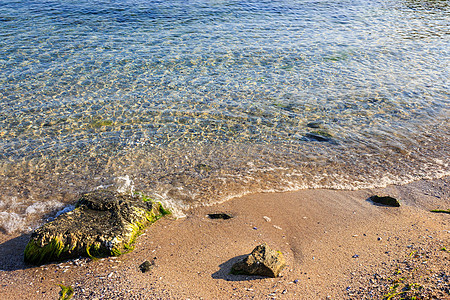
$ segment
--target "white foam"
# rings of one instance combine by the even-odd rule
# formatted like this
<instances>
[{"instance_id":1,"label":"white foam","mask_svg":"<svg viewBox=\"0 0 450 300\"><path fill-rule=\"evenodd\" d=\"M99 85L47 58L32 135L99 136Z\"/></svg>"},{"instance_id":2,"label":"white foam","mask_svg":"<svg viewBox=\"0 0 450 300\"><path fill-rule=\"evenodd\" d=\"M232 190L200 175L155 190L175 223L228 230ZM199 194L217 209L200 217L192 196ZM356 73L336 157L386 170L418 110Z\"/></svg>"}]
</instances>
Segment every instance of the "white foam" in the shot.
<instances>
[{"instance_id":1,"label":"white foam","mask_svg":"<svg viewBox=\"0 0 450 300\"><path fill-rule=\"evenodd\" d=\"M133 195L135 187L134 184L133 180L130 179L129 175L124 175L126 176L119 176L114 179L115 183L116 191L120 193L128 193L132 195Z\"/></svg>"},{"instance_id":2,"label":"white foam","mask_svg":"<svg viewBox=\"0 0 450 300\"><path fill-rule=\"evenodd\" d=\"M63 214L71 211L75 209L75 205L69 205L60 210L56 213L55 218Z\"/></svg>"},{"instance_id":3,"label":"white foam","mask_svg":"<svg viewBox=\"0 0 450 300\"><path fill-rule=\"evenodd\" d=\"M25 226L26 217L20 215L14 212L0 212L0 228L4 230L7 234L11 234L19 230L19 229L23 229Z\"/></svg>"},{"instance_id":4,"label":"white foam","mask_svg":"<svg viewBox=\"0 0 450 300\"><path fill-rule=\"evenodd\" d=\"M50 210L58 209L64 206L64 204L58 201L51 200L53 201L41 202L36 202L31 205L32 206L27 207L25 211L25 215L40 214L46 213L52 211Z\"/></svg>"},{"instance_id":5,"label":"white foam","mask_svg":"<svg viewBox=\"0 0 450 300\"><path fill-rule=\"evenodd\" d=\"M45 202L36 202L32 204L25 208L22 202L12 202L7 206L3 200L2 205L3 208L7 207L7 210L0 212L0 228L6 232L7 234L11 234L17 232L27 232L31 230L30 225L33 224L35 225L36 219L39 219L46 214L56 209L58 209L64 206L64 204L58 201L53 200Z\"/></svg>"},{"instance_id":6,"label":"white foam","mask_svg":"<svg viewBox=\"0 0 450 300\"><path fill-rule=\"evenodd\" d=\"M430 172L425 169L432 168L424 164L422 173L412 174L407 175L403 174L396 175L392 174L383 175L375 173L365 177L353 178L346 174L329 174L325 173L312 175L298 170L287 171L277 179L278 184L272 186L263 184L259 185L253 182L261 180L250 172L241 176L234 174L226 174L217 178L226 186L230 179L232 183L237 177L245 187L249 183L249 190L239 188L234 192L217 193L203 202L201 201L204 196L200 193L179 186L175 187L160 186L157 190L150 193L151 197L162 204L165 208L170 210L175 218L186 218L185 212L191 208L198 206L209 206L254 193L284 192L308 189L323 189L352 190L384 187L390 185L406 184L420 179L436 179L450 175L450 172L446 169ZM0 228L8 234L19 231L24 232L29 230L28 226L35 225L42 220L42 216L56 209L62 209L57 212L55 217L74 209L73 205L66 206L62 203L57 201L35 202L27 207L24 202L14 198L0 199L0 210ZM134 184L129 175L116 177L112 186L117 192L134 194ZM283 168L266 168L262 170L268 172L276 170L288 170ZM175 194L169 192L176 190ZM214 197L214 202L210 199Z\"/></svg>"},{"instance_id":7,"label":"white foam","mask_svg":"<svg viewBox=\"0 0 450 300\"><path fill-rule=\"evenodd\" d=\"M112 184L108 185L100 185L96 187L95 186L95 190L104 189L106 189L114 185Z\"/></svg>"},{"instance_id":8,"label":"white foam","mask_svg":"<svg viewBox=\"0 0 450 300\"><path fill-rule=\"evenodd\" d=\"M164 208L169 210L171 213L172 217L178 218L182 218L186 217L185 213L183 211L189 210L190 206L185 204L181 201L178 201L172 198L167 196L167 194L163 193L165 194L152 194L152 196L156 201L161 203Z\"/></svg>"}]
</instances>

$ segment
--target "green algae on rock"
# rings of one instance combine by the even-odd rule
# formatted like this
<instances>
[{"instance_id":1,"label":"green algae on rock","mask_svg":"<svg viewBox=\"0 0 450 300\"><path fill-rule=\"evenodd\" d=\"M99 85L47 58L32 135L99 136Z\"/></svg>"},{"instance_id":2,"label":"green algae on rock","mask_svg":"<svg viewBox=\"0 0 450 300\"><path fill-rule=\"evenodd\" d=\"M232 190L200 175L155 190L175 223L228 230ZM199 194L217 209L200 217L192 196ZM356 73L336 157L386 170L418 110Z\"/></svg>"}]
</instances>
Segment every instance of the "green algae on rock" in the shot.
<instances>
[{"instance_id":1,"label":"green algae on rock","mask_svg":"<svg viewBox=\"0 0 450 300\"><path fill-rule=\"evenodd\" d=\"M61 288L59 300L67 300L71 299L74 294L74 291L72 287L70 286L65 286L61 284L59 284L60 288Z\"/></svg>"},{"instance_id":2,"label":"green algae on rock","mask_svg":"<svg viewBox=\"0 0 450 300\"><path fill-rule=\"evenodd\" d=\"M54 220L35 230L32 234L24 252L24 261L31 264L39 264L84 256L94 258L120 255L133 249L132 244L144 228L168 213L160 204L149 201L142 201L141 197L135 197L106 190L98 190L84 195L78 200L75 210L61 215Z\"/></svg>"}]
</instances>

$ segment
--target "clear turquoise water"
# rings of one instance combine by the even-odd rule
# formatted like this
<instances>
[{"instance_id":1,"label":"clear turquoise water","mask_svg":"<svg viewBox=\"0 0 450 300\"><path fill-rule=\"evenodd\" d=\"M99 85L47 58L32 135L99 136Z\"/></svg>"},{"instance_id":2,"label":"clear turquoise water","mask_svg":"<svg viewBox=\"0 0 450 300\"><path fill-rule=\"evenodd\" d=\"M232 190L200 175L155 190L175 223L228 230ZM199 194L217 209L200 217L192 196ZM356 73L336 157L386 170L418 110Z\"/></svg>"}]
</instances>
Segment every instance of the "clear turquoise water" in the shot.
<instances>
[{"instance_id":1,"label":"clear turquoise water","mask_svg":"<svg viewBox=\"0 0 450 300\"><path fill-rule=\"evenodd\" d=\"M78 193L102 186L120 186L129 179L127 187L142 191L181 209L223 201L233 196L262 191L283 191L307 188L357 189L449 175L449 84L450 14L449 1L378 0L286 1L145 1L141 0L101 1L8 1L0 0L0 227L7 232L25 228L52 211L74 201Z\"/></svg>"}]
</instances>

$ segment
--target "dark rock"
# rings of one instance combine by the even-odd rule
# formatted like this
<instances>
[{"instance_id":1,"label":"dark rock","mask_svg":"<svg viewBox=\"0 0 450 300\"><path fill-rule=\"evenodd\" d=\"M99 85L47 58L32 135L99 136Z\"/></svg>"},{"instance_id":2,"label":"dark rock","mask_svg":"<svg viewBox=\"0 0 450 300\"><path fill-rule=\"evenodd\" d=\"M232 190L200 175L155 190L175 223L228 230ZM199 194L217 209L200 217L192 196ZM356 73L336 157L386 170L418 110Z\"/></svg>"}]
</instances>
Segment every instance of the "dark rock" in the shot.
<instances>
[{"instance_id":1,"label":"dark rock","mask_svg":"<svg viewBox=\"0 0 450 300\"><path fill-rule=\"evenodd\" d=\"M139 268L143 274L144 273L150 271L153 267L154 266L154 262L152 262L146 261L142 263L139 267Z\"/></svg>"},{"instance_id":2,"label":"dark rock","mask_svg":"<svg viewBox=\"0 0 450 300\"><path fill-rule=\"evenodd\" d=\"M338 144L338 143L334 138L333 140L333 136L325 130L318 130L310 132L309 132L304 135L302 139L306 141L310 141L327 142L334 144Z\"/></svg>"},{"instance_id":3,"label":"dark rock","mask_svg":"<svg viewBox=\"0 0 450 300\"><path fill-rule=\"evenodd\" d=\"M233 216L229 214L225 213L212 213L207 215L211 219L222 219L226 220L232 218L233 218Z\"/></svg>"},{"instance_id":4,"label":"dark rock","mask_svg":"<svg viewBox=\"0 0 450 300\"><path fill-rule=\"evenodd\" d=\"M316 133L309 133L305 134L305 137L311 140L322 142L326 142L331 141L331 137L323 135Z\"/></svg>"},{"instance_id":5,"label":"dark rock","mask_svg":"<svg viewBox=\"0 0 450 300\"><path fill-rule=\"evenodd\" d=\"M373 201L372 202L389 206L396 207L400 207L400 204L398 200L394 198L389 196L385 196L381 197L376 195L372 196L367 200Z\"/></svg>"},{"instance_id":6,"label":"dark rock","mask_svg":"<svg viewBox=\"0 0 450 300\"><path fill-rule=\"evenodd\" d=\"M450 210L434 209L436 210L430 210L430 212L437 213L441 213L450 214Z\"/></svg>"},{"instance_id":7,"label":"dark rock","mask_svg":"<svg viewBox=\"0 0 450 300\"><path fill-rule=\"evenodd\" d=\"M319 129L317 128L322 128L324 123L325 122L318 120L320 121L313 121L306 124L307 127L312 128Z\"/></svg>"},{"instance_id":8,"label":"dark rock","mask_svg":"<svg viewBox=\"0 0 450 300\"><path fill-rule=\"evenodd\" d=\"M145 202L139 197L135 197L106 190L99 190L82 195L74 210L58 216L55 220L44 225L33 232L25 249L24 258L27 263L40 264L52 261L57 261L81 256L96 257L117 256L132 249L132 245L137 237L145 227L154 222L162 216L167 213L159 203Z\"/></svg>"},{"instance_id":9,"label":"dark rock","mask_svg":"<svg viewBox=\"0 0 450 300\"><path fill-rule=\"evenodd\" d=\"M286 264L283 254L279 251L275 251L271 249L265 243L258 246L245 258L241 261L236 263L232 266L231 273L237 275L257 275L271 277L277 277Z\"/></svg>"}]
</instances>

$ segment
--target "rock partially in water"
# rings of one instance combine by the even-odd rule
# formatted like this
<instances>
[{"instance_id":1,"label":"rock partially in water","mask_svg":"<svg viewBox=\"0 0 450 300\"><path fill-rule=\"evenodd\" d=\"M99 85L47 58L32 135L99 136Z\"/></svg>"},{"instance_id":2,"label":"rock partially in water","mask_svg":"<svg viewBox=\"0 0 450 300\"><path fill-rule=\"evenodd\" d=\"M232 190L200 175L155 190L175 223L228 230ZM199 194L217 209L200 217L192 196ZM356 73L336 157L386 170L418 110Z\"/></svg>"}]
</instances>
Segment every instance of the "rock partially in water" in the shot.
<instances>
[{"instance_id":1,"label":"rock partially in water","mask_svg":"<svg viewBox=\"0 0 450 300\"><path fill-rule=\"evenodd\" d=\"M286 262L283 254L279 251L275 251L269 248L265 243L258 246L252 251L250 255L245 258L241 261L234 264L231 271L232 274L241 275L257 275L270 277L274 278L278 276L282 269L286 266Z\"/></svg>"},{"instance_id":2,"label":"rock partially in water","mask_svg":"<svg viewBox=\"0 0 450 300\"><path fill-rule=\"evenodd\" d=\"M117 256L132 249L132 245L137 237L145 227L154 222L167 213L160 204L142 200L141 198L106 190L98 190L84 195L77 201L77 206L74 210L61 215L54 220L35 230L32 234L24 252L24 258L27 263L34 264L40 264L83 256L98 257Z\"/></svg>"},{"instance_id":3,"label":"rock partially in water","mask_svg":"<svg viewBox=\"0 0 450 300\"><path fill-rule=\"evenodd\" d=\"M368 200L372 201L372 202L389 206L396 207L400 207L400 202L396 199L392 197L388 196L381 196L373 195L375 196L371 196Z\"/></svg>"}]
</instances>

